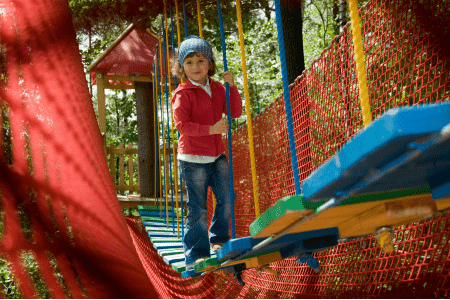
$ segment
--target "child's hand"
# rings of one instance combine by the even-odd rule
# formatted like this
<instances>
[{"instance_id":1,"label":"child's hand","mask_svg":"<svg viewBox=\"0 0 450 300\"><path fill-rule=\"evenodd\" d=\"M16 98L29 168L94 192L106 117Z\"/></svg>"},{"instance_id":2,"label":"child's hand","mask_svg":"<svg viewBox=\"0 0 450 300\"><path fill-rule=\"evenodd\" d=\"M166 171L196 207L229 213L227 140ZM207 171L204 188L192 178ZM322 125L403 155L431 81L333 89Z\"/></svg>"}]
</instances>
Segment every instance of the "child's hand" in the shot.
<instances>
[{"instance_id":1,"label":"child's hand","mask_svg":"<svg viewBox=\"0 0 450 300\"><path fill-rule=\"evenodd\" d=\"M224 118L220 120L215 124L211 126L209 131L210 135L227 133L228 129L228 123L226 118Z\"/></svg>"},{"instance_id":2,"label":"child's hand","mask_svg":"<svg viewBox=\"0 0 450 300\"><path fill-rule=\"evenodd\" d=\"M222 74L224 81L229 83L230 87L236 86L234 81L233 74L229 71L227 71Z\"/></svg>"}]
</instances>

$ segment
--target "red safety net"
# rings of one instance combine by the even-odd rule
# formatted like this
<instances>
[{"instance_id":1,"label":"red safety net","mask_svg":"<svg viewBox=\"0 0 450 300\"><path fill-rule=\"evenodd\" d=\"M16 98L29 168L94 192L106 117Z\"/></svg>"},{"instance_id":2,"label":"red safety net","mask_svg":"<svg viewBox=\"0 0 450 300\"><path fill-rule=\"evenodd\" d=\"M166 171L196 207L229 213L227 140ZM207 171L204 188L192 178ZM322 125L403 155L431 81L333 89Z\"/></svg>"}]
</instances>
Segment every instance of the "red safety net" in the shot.
<instances>
[{"instance_id":1,"label":"red safety net","mask_svg":"<svg viewBox=\"0 0 450 300\"><path fill-rule=\"evenodd\" d=\"M145 271L134 246L109 175L102 141L89 92L67 1L25 1L3 1L0 6L1 96L0 166L1 232L0 252L3 266L7 264L23 297L84 298L100 298L159 297L158 293ZM31 267L37 263L39 270L31 272ZM12 283L2 281L5 287Z\"/></svg>"},{"instance_id":2,"label":"red safety net","mask_svg":"<svg viewBox=\"0 0 450 300\"><path fill-rule=\"evenodd\" d=\"M127 298L319 298L327 297L382 298L412 298L449 297L450 271L448 236L450 232L450 216L446 214L404 226L396 230L395 250L394 254L383 254L372 236L349 241L315 254L323 269L318 275L307 266L288 259L271 265L282 274L277 278L266 272L258 275L253 269L243 272L244 286L239 285L233 277L216 272L203 277L184 279L164 263L151 244L141 223L123 217L108 170L101 138L89 93L67 4L63 1L35 0L10 0L0 3L1 110L0 119L0 198L1 202L0 227L0 267L7 267L14 278L13 283L0 278L5 290L17 285L22 297ZM371 104L374 118L394 106L446 101L450 99L450 25L450 3L441 1L376 0L361 9L362 28ZM350 29L349 25L291 87L291 95L295 140L301 181L336 151L362 127ZM253 121L253 127L261 213L283 196L295 194L283 101L281 97ZM255 219L247 131L244 126L233 134L234 177L237 196L235 208L237 237L248 236L248 226ZM38 267L30 268L30 260L38 263Z\"/></svg>"}]
</instances>

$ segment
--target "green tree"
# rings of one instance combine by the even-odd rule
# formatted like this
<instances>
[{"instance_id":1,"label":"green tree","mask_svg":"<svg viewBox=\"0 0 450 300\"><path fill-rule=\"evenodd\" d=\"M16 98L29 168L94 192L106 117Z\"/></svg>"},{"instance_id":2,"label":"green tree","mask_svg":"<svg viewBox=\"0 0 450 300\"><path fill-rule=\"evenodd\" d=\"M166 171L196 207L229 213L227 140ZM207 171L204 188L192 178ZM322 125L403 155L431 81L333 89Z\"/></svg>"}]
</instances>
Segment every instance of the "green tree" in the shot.
<instances>
[{"instance_id":1,"label":"green tree","mask_svg":"<svg viewBox=\"0 0 450 300\"><path fill-rule=\"evenodd\" d=\"M282 91L281 78L281 69L276 31L274 31L275 19L258 18L253 21L254 25L251 30L247 30L244 34L249 96L252 118L258 114L278 97ZM236 83L243 99L244 99L244 88L239 37L235 34L230 34L226 39L228 69L234 73ZM217 48L216 53L219 70L223 70L222 48ZM246 122L245 113L239 120L239 125Z\"/></svg>"},{"instance_id":2,"label":"green tree","mask_svg":"<svg viewBox=\"0 0 450 300\"><path fill-rule=\"evenodd\" d=\"M121 143L127 144L129 143L138 144L135 96L135 92L130 93L125 90L113 90L113 92L109 94L106 106L106 112L107 116L106 123L108 135L107 136L107 144L112 143L116 144Z\"/></svg>"},{"instance_id":3,"label":"green tree","mask_svg":"<svg viewBox=\"0 0 450 300\"><path fill-rule=\"evenodd\" d=\"M152 22L163 13L164 1L158 0L70 0L69 5L74 18L74 26L76 31L87 34L91 31L96 32L102 31L105 32L110 31L119 26L124 22L128 24L133 23L144 28L149 28L154 32L158 32L159 28L159 24ZM247 21L253 18L255 11L263 11L268 17L273 9L269 4L270 0L242 0L241 2L243 19L245 26L250 26ZM202 18L205 22L205 25L209 23L218 28L217 11L217 0L201 0L201 12ZM232 1L222 1L221 6L225 25L228 30L236 30L235 17L235 3ZM185 0L187 22L190 33L198 32L197 11L196 0ZM165 0L167 7L175 7L175 0ZM182 4L182 0L178 0L181 20L183 23Z\"/></svg>"},{"instance_id":4,"label":"green tree","mask_svg":"<svg viewBox=\"0 0 450 300\"><path fill-rule=\"evenodd\" d=\"M316 59L320 56L321 52L329 46L334 37L338 35L342 32L342 28L349 22L348 0L304 0L303 19L303 33L305 60L306 68ZM368 3L370 0L358 0L358 8Z\"/></svg>"},{"instance_id":5,"label":"green tree","mask_svg":"<svg viewBox=\"0 0 450 300\"><path fill-rule=\"evenodd\" d=\"M137 124L135 92L130 92L127 90L114 90L108 94L106 108L106 124L107 130L106 141L107 145L114 144L116 148L123 142L125 149L130 142L135 148L138 143ZM124 177L126 185L130 179L130 175L127 167L129 162L127 155L124 159L125 168ZM119 176L119 172L120 162L118 154L115 159L115 180L118 184ZM138 163L136 155L133 158L133 168L136 172ZM137 184L137 178L132 178L134 186Z\"/></svg>"}]
</instances>

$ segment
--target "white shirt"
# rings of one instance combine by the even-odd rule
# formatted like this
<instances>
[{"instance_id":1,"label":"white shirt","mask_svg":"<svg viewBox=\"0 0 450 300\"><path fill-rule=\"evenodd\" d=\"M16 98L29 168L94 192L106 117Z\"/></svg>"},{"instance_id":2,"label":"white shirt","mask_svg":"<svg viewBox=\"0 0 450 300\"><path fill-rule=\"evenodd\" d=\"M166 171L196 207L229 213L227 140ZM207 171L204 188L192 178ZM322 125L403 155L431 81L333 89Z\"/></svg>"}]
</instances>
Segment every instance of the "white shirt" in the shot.
<instances>
[{"instance_id":1,"label":"white shirt","mask_svg":"<svg viewBox=\"0 0 450 300\"><path fill-rule=\"evenodd\" d=\"M207 81L205 85L203 85L192 80L188 78L191 82L193 84L200 87L206 91L211 98L211 96L212 94L210 86L209 77L207 77Z\"/></svg>"}]
</instances>

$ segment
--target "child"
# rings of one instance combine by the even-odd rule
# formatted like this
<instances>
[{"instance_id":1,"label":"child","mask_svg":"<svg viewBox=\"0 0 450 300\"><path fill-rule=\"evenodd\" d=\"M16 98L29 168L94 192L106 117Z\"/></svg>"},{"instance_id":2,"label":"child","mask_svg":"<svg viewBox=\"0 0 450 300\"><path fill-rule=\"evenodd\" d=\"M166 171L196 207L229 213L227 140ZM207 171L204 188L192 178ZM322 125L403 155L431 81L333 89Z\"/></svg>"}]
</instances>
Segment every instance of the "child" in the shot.
<instances>
[{"instance_id":1,"label":"child","mask_svg":"<svg viewBox=\"0 0 450 300\"><path fill-rule=\"evenodd\" d=\"M225 149L222 140L222 134L228 131L227 119L222 117L227 111L225 87L220 83L209 78L216 73L216 67L211 46L205 40L195 36L190 36L179 45L178 58L173 65L173 73L186 81L179 85L171 98L175 123L180 135L178 146L178 157L187 189L188 199L187 203L188 211L183 247L186 259L186 270L192 269L195 264L210 256L210 244L214 252L230 239L229 234L229 222L231 211L228 162L224 153ZM230 92L231 118L238 118L242 113L242 101L233 79L232 73L228 71L223 74L224 81L230 84ZM207 196L208 186L211 187L216 198L216 205L208 235L207 220Z\"/></svg>"}]
</instances>

